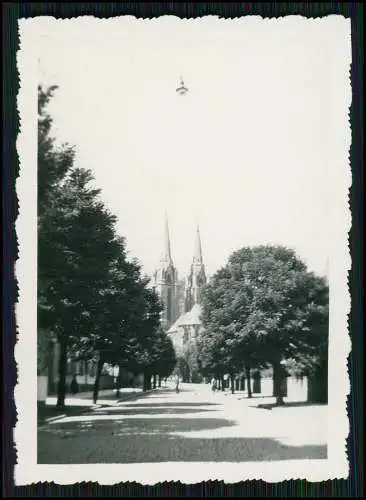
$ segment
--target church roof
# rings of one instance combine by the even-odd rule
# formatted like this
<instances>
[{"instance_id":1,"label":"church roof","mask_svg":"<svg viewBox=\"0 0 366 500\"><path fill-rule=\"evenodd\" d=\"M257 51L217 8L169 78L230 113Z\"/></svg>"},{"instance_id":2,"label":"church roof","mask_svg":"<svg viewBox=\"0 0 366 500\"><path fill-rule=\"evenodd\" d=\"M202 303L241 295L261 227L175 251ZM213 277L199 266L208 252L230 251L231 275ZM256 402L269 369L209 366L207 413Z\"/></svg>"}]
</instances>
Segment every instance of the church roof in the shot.
<instances>
[{"instance_id":1,"label":"church roof","mask_svg":"<svg viewBox=\"0 0 366 500\"><path fill-rule=\"evenodd\" d=\"M173 333L177 331L180 325L180 320L186 315L184 314L177 319L169 329L167 332L168 334Z\"/></svg>"},{"instance_id":2,"label":"church roof","mask_svg":"<svg viewBox=\"0 0 366 500\"><path fill-rule=\"evenodd\" d=\"M179 327L196 325L200 325L201 323L200 317L202 310L201 306L199 304L195 304L191 310L181 315L171 327L168 331L168 333L172 333L176 331Z\"/></svg>"},{"instance_id":3,"label":"church roof","mask_svg":"<svg viewBox=\"0 0 366 500\"><path fill-rule=\"evenodd\" d=\"M183 319L183 323L180 324L184 325L200 325L201 323L200 316L202 312L202 308L199 304L195 304L191 310L187 313Z\"/></svg>"}]
</instances>

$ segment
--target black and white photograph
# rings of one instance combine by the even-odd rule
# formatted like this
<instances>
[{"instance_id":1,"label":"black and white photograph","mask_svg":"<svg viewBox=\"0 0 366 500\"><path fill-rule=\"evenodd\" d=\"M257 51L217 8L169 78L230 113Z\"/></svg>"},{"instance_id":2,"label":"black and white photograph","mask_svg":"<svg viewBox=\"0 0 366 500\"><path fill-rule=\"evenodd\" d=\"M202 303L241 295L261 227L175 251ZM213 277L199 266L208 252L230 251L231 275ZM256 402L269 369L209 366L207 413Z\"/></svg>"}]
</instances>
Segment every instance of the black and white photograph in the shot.
<instances>
[{"instance_id":1,"label":"black and white photograph","mask_svg":"<svg viewBox=\"0 0 366 500\"><path fill-rule=\"evenodd\" d=\"M128 480L147 485L170 480L191 483L212 480L231 482L256 479L272 482L294 479L318 481L348 477L346 442L350 428L345 401L350 389L347 365L350 343L347 319L350 307L347 277L351 262L347 240L352 221L349 207L351 130L349 120L351 47L350 20L336 15L311 20L297 15L268 20L254 15L230 20L211 16L184 20L170 15L148 20L125 16L108 19L35 17L19 21L20 46L17 56L20 86L18 97L20 128L17 144L21 172L17 182L19 259L15 267L20 290L16 311L19 334L15 350L18 374L15 396L18 418L14 432L17 457L15 480L18 485L46 481L64 484L95 480L104 485Z\"/></svg>"}]
</instances>

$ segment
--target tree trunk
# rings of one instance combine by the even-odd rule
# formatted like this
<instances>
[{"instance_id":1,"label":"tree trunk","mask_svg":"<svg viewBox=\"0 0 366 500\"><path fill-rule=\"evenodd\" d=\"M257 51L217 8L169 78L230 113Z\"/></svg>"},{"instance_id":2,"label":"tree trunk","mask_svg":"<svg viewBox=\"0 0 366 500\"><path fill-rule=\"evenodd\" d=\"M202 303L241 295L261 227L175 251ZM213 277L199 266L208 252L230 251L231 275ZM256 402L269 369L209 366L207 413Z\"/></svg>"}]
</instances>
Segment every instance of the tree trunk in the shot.
<instances>
[{"instance_id":1,"label":"tree trunk","mask_svg":"<svg viewBox=\"0 0 366 500\"><path fill-rule=\"evenodd\" d=\"M225 383L224 376L221 376L221 391L225 391Z\"/></svg>"},{"instance_id":2,"label":"tree trunk","mask_svg":"<svg viewBox=\"0 0 366 500\"><path fill-rule=\"evenodd\" d=\"M98 361L97 368L96 376L94 384L93 393L93 400L94 404L96 404L98 399L100 380L101 376L103 367L104 365L104 360L101 356Z\"/></svg>"},{"instance_id":3,"label":"tree trunk","mask_svg":"<svg viewBox=\"0 0 366 500\"><path fill-rule=\"evenodd\" d=\"M161 388L161 384L162 382L160 374L158 377L158 387Z\"/></svg>"},{"instance_id":4,"label":"tree trunk","mask_svg":"<svg viewBox=\"0 0 366 500\"><path fill-rule=\"evenodd\" d=\"M59 376L57 396L57 407L65 407L66 387L66 382L67 360L67 339L62 339L60 343L59 371Z\"/></svg>"},{"instance_id":5,"label":"tree trunk","mask_svg":"<svg viewBox=\"0 0 366 500\"><path fill-rule=\"evenodd\" d=\"M49 341L48 345L47 366L48 385L47 390L47 394L52 394L54 391L54 366L53 362L55 353L55 346L54 341Z\"/></svg>"},{"instance_id":6,"label":"tree trunk","mask_svg":"<svg viewBox=\"0 0 366 500\"><path fill-rule=\"evenodd\" d=\"M260 371L258 370L256 370L253 375L253 393L260 394L261 392L261 378Z\"/></svg>"},{"instance_id":7,"label":"tree trunk","mask_svg":"<svg viewBox=\"0 0 366 500\"><path fill-rule=\"evenodd\" d=\"M250 367L247 366L245 369L246 377L247 384L248 398L252 398L251 378L251 373Z\"/></svg>"},{"instance_id":8,"label":"tree trunk","mask_svg":"<svg viewBox=\"0 0 366 500\"><path fill-rule=\"evenodd\" d=\"M285 384L286 386L287 381L285 377L284 371L279 361L275 361L273 364L273 396L276 397L276 405L280 406L285 404L283 398L286 394L286 389Z\"/></svg>"},{"instance_id":9,"label":"tree trunk","mask_svg":"<svg viewBox=\"0 0 366 500\"><path fill-rule=\"evenodd\" d=\"M231 387L231 393L234 394L235 390L235 385L234 387L235 381L234 375L230 375Z\"/></svg>"},{"instance_id":10,"label":"tree trunk","mask_svg":"<svg viewBox=\"0 0 366 500\"><path fill-rule=\"evenodd\" d=\"M154 373L153 378L153 389L156 389L157 381L156 375Z\"/></svg>"},{"instance_id":11,"label":"tree trunk","mask_svg":"<svg viewBox=\"0 0 366 500\"><path fill-rule=\"evenodd\" d=\"M151 374L146 370L143 375L144 375L143 382L143 390L144 392L151 389Z\"/></svg>"},{"instance_id":12,"label":"tree trunk","mask_svg":"<svg viewBox=\"0 0 366 500\"><path fill-rule=\"evenodd\" d=\"M120 397L120 390L122 387L122 377L123 369L121 365L119 365L119 369L116 384L116 396L117 398Z\"/></svg>"},{"instance_id":13,"label":"tree trunk","mask_svg":"<svg viewBox=\"0 0 366 500\"><path fill-rule=\"evenodd\" d=\"M307 398L309 402L316 403L326 404L328 401L328 368L327 363L325 360L320 367L316 370L314 374L308 376L308 396Z\"/></svg>"},{"instance_id":14,"label":"tree trunk","mask_svg":"<svg viewBox=\"0 0 366 500\"><path fill-rule=\"evenodd\" d=\"M245 377L243 376L241 376L240 381L240 391L244 391L245 389Z\"/></svg>"}]
</instances>

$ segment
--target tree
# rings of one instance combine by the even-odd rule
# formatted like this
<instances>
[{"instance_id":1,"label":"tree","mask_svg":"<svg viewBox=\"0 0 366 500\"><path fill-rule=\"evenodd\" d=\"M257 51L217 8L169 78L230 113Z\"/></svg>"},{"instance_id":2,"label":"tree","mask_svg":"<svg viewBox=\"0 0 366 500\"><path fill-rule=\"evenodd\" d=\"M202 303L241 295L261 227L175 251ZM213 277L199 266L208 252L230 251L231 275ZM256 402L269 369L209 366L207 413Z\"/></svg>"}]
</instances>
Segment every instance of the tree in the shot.
<instances>
[{"instance_id":1,"label":"tree","mask_svg":"<svg viewBox=\"0 0 366 500\"><path fill-rule=\"evenodd\" d=\"M59 198L58 211L47 229L50 245L57 249L52 256L44 255L45 259L53 260L57 258L57 264L49 267L52 286L48 291L48 303L52 305L53 315L53 322L56 327L61 349L59 380L58 404L63 406L65 393L65 371L68 353L81 337L89 336L93 339L98 339L98 334L106 320L106 293L110 286L110 269L123 252L122 242L116 237L114 229L115 219L97 198L95 191L88 189L87 184L93 179L88 172L75 170L65 183L63 191ZM97 380L101 374L103 355L99 355ZM98 351L99 346L95 342L94 349Z\"/></svg>"},{"instance_id":2,"label":"tree","mask_svg":"<svg viewBox=\"0 0 366 500\"><path fill-rule=\"evenodd\" d=\"M47 225L54 215L57 194L60 190L62 183L72 168L74 160L74 149L67 145L55 147L55 141L50 135L53 120L47 111L47 107L57 87L56 85L44 90L40 85L38 91L38 156L37 160L38 166L38 251L37 310L38 325L37 342L38 349L37 362L39 373L47 373L47 355L50 341L52 337L52 324L47 319L50 308L46 296L51 284L49 280L49 267L53 265L43 257L47 255L47 249L50 256L54 249L50 248L47 236Z\"/></svg>"},{"instance_id":3,"label":"tree","mask_svg":"<svg viewBox=\"0 0 366 500\"><path fill-rule=\"evenodd\" d=\"M252 248L244 248L232 254L226 266L216 273L205 292L202 317L205 329L218 338L209 344L216 352L210 353L211 359L217 358L217 350L221 349L223 355L219 358L226 368L231 363L237 368L242 360L248 378L251 368L271 364L274 372L274 391L278 405L283 402L282 382L285 374L284 363L290 358L311 366L311 360L321 347L327 344L328 288L324 280L307 271L306 267L293 251L281 246L260 246Z\"/></svg>"},{"instance_id":4,"label":"tree","mask_svg":"<svg viewBox=\"0 0 366 500\"><path fill-rule=\"evenodd\" d=\"M121 250L117 259L111 262L106 278L105 286L100 288L99 295L93 305L93 310L88 314L89 326L86 331L86 335L78 338L74 349L79 357L86 358L96 357L97 363L97 372L95 380L93 394L95 404L98 398L100 378L105 364L122 366L128 361L130 353L128 348L131 332L129 321L129 310L134 291L139 270L134 264L126 260L124 249L121 243Z\"/></svg>"},{"instance_id":5,"label":"tree","mask_svg":"<svg viewBox=\"0 0 366 500\"><path fill-rule=\"evenodd\" d=\"M206 371L210 371L221 383L221 389L224 390L224 375L229 374L233 385L233 380L236 373L246 369L247 378L250 378L250 366L254 364L253 350L251 344L252 340L249 336L245 339L239 335L240 327L245 319L245 313L248 303L248 299L244 294L238 293L238 289L228 268L221 268L213 277L211 281L206 287L203 299L203 311L201 316L204 328L198 339L200 364ZM249 384L249 396L251 396Z\"/></svg>"},{"instance_id":6,"label":"tree","mask_svg":"<svg viewBox=\"0 0 366 500\"><path fill-rule=\"evenodd\" d=\"M73 167L75 153L74 148L66 144L64 144L59 147L55 146L55 140L51 135L51 130L53 122L52 118L47 110L49 103L58 87L52 86L46 90L38 85L38 185L38 221L41 225L44 216L52 209L56 192L61 189L62 182Z\"/></svg>"},{"instance_id":7,"label":"tree","mask_svg":"<svg viewBox=\"0 0 366 500\"><path fill-rule=\"evenodd\" d=\"M38 296L39 322L39 329L51 331L57 336L61 350L59 368L58 405L63 407L66 393L66 369L68 353L76 346L80 347L80 339L96 336L101 327L101 318L105 319L103 308L106 304L103 296L110 285L110 272L116 261L124 255L123 239L117 237L115 231L116 218L105 208L99 197L100 190L89 187L94 178L88 170L73 167L73 148L64 147L59 150L54 146L54 139L50 137L52 120L44 109L52 95L53 88L48 91L39 90L39 154L38 163L40 188L39 197L39 243L38 247L39 265L39 292ZM100 376L100 361L97 372Z\"/></svg>"},{"instance_id":8,"label":"tree","mask_svg":"<svg viewBox=\"0 0 366 500\"><path fill-rule=\"evenodd\" d=\"M156 386L156 376L159 380L159 385L162 378L167 378L174 370L176 363L176 358L175 353L171 339L164 330L160 324L155 332L154 336L151 340L149 369L154 378L154 389Z\"/></svg>"},{"instance_id":9,"label":"tree","mask_svg":"<svg viewBox=\"0 0 366 500\"><path fill-rule=\"evenodd\" d=\"M233 255L230 260L234 275L248 281L250 286L249 295L251 302L243 332L246 339L251 335L256 339L256 347L254 351L260 359L270 362L273 366L274 392L278 404L283 404L283 381L286 374L286 360L291 358L310 367L321 347L328 344L328 288L325 280L309 272L294 252L283 247L255 247L250 254L246 249Z\"/></svg>"},{"instance_id":10,"label":"tree","mask_svg":"<svg viewBox=\"0 0 366 500\"><path fill-rule=\"evenodd\" d=\"M182 368L183 374L183 381L188 382L196 382L198 377L199 368L198 361L198 354L196 342L192 340L186 343L180 356L180 360Z\"/></svg>"},{"instance_id":11,"label":"tree","mask_svg":"<svg viewBox=\"0 0 366 500\"><path fill-rule=\"evenodd\" d=\"M59 369L58 406L64 406L67 358L69 354L85 359L97 359L97 372L94 387L94 401L97 401L101 374L105 363L118 364L134 371L143 371L145 375L145 386L150 384L149 377L157 369L165 373L171 369L174 359L169 341L159 333L161 303L155 292L149 288L149 280L141 275L141 269L136 261L128 262L126 258L125 241L116 234L115 227L116 219L105 207L99 197L101 191L92 187L93 179L91 171L74 167L74 149L66 145L57 148L51 134L52 120L47 111L48 104L57 86L44 91L40 86L38 97L39 110L38 125L38 138L39 214L38 218L39 240L39 267L38 312L40 332L51 332L57 337L61 350ZM39 344L43 344L43 336L39 335ZM166 364L162 368L162 358Z\"/></svg>"},{"instance_id":12,"label":"tree","mask_svg":"<svg viewBox=\"0 0 366 500\"><path fill-rule=\"evenodd\" d=\"M199 370L203 375L212 377L213 376L217 379L222 390L224 391L225 387L224 380L224 375L228 373L232 374L236 369L236 365L235 352L232 348L230 338L226 338L224 328L219 328L217 324L216 324L213 329L206 328L201 331L197 338L196 344L197 348L197 359ZM208 322L206 319L205 323L207 326Z\"/></svg>"},{"instance_id":13,"label":"tree","mask_svg":"<svg viewBox=\"0 0 366 500\"><path fill-rule=\"evenodd\" d=\"M168 378L174 371L177 361L175 352L171 338L166 334L165 335L163 341L162 348L159 361L158 376L159 374L159 381L164 378Z\"/></svg>"},{"instance_id":14,"label":"tree","mask_svg":"<svg viewBox=\"0 0 366 500\"><path fill-rule=\"evenodd\" d=\"M144 382L143 389L148 391L151 387L151 378L154 374L154 368L158 355L156 347L159 336L160 316L162 309L161 301L155 291L149 287L149 279L145 277L139 279L129 307L129 323L130 331L133 333L129 339L128 350L130 354L127 365L127 368L134 373L143 373L144 377Z\"/></svg>"},{"instance_id":15,"label":"tree","mask_svg":"<svg viewBox=\"0 0 366 500\"><path fill-rule=\"evenodd\" d=\"M98 338L98 343L100 355L99 362L101 367L105 362L112 364L119 365L120 371L124 368L136 374L142 372L144 376L144 390L150 389L152 375L156 386L156 376L167 377L175 367L175 353L170 339L160 326L160 313L162 309L162 305L158 296L149 286L149 279L141 277L140 266L135 262L129 263L123 262L124 270L115 282L114 294L106 294L110 299L104 310L107 317ZM94 389L94 400L96 403L98 390L96 385Z\"/></svg>"}]
</instances>

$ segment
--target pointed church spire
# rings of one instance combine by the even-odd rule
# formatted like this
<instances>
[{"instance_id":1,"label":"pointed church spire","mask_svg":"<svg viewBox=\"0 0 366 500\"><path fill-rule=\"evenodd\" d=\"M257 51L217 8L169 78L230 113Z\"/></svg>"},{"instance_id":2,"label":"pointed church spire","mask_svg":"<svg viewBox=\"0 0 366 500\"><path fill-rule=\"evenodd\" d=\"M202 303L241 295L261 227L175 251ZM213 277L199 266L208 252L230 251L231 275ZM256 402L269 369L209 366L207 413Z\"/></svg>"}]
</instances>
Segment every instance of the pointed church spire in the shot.
<instances>
[{"instance_id":1,"label":"pointed church spire","mask_svg":"<svg viewBox=\"0 0 366 500\"><path fill-rule=\"evenodd\" d=\"M193 260L196 263L202 263L203 259L202 258L202 251L200 233L199 226L197 223L196 237L194 253Z\"/></svg>"},{"instance_id":2,"label":"pointed church spire","mask_svg":"<svg viewBox=\"0 0 366 500\"><path fill-rule=\"evenodd\" d=\"M170 241L169 228L168 221L167 212L165 212L165 223L164 242L164 248L163 259L169 261L169 262L172 260L171 255L171 248Z\"/></svg>"},{"instance_id":3,"label":"pointed church spire","mask_svg":"<svg viewBox=\"0 0 366 500\"><path fill-rule=\"evenodd\" d=\"M202 252L201 239L200 234L199 225L197 224L195 245L193 259L188 280L188 286L186 291L187 303L187 309L190 310L194 304L200 304L201 300L201 294L202 288L206 283L205 267L203 263Z\"/></svg>"}]
</instances>

